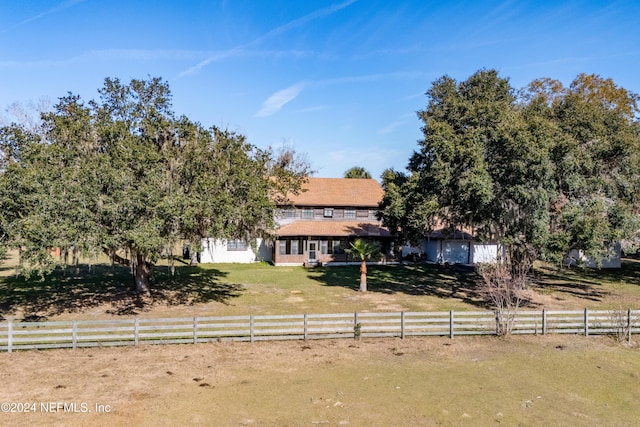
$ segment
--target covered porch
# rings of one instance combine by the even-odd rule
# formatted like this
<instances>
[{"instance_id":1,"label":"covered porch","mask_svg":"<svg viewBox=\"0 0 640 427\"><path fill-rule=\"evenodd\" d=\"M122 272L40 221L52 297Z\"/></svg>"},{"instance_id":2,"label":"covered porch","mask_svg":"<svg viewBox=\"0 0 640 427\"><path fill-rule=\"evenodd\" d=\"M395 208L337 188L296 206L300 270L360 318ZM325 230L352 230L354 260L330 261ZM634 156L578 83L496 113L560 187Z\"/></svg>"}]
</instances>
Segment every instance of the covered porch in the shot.
<instances>
[{"instance_id":1,"label":"covered porch","mask_svg":"<svg viewBox=\"0 0 640 427\"><path fill-rule=\"evenodd\" d=\"M282 227L278 232L278 236L274 244L272 258L274 265L279 266L305 266L312 267L322 265L335 265L359 262L346 252L352 242L359 238L366 239L378 245L383 256L378 262L385 263L391 260L390 255L392 238L387 230L374 223L359 223L339 221L326 222L322 221L298 221Z\"/></svg>"}]
</instances>

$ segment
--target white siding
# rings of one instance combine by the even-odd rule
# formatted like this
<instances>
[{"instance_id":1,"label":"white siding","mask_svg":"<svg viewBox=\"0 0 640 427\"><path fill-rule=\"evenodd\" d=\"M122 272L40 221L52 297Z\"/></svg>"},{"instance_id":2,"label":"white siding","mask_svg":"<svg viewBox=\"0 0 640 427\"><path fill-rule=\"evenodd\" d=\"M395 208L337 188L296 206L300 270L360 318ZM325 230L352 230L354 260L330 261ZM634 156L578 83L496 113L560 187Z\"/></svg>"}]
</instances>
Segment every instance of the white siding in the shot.
<instances>
[{"instance_id":1,"label":"white siding","mask_svg":"<svg viewBox=\"0 0 640 427\"><path fill-rule=\"evenodd\" d=\"M600 260L600 264L594 259L585 255L580 251L575 249L571 250L565 259L566 265L576 265L578 264L583 265L589 268L602 268L606 269L611 268L621 268L621 247L620 243L616 243L611 247L607 253L603 254L603 258Z\"/></svg>"},{"instance_id":2,"label":"white siding","mask_svg":"<svg viewBox=\"0 0 640 427\"><path fill-rule=\"evenodd\" d=\"M427 260L433 262L440 262L440 240L428 240L424 242L424 251L426 255Z\"/></svg>"},{"instance_id":3,"label":"white siding","mask_svg":"<svg viewBox=\"0 0 640 427\"><path fill-rule=\"evenodd\" d=\"M258 257L249 245L245 250L227 250L227 241L223 239L215 239L211 238L202 240L202 250L200 259L201 263L250 263L258 261L271 261L271 247L262 239L257 239L256 244L258 251Z\"/></svg>"},{"instance_id":4,"label":"white siding","mask_svg":"<svg viewBox=\"0 0 640 427\"><path fill-rule=\"evenodd\" d=\"M471 256L473 264L480 263L495 263L498 258L498 253L499 249L497 244L490 244L472 243L472 256Z\"/></svg>"}]
</instances>

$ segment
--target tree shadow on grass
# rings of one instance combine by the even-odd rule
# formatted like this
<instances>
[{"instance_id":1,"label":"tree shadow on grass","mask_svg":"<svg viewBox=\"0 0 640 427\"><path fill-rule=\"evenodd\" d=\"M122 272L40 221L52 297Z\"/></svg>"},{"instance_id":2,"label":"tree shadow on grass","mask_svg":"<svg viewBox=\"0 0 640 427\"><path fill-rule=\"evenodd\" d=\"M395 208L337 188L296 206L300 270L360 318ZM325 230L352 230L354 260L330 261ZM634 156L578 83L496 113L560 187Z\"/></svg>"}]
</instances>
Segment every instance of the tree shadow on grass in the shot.
<instances>
[{"instance_id":1,"label":"tree shadow on grass","mask_svg":"<svg viewBox=\"0 0 640 427\"><path fill-rule=\"evenodd\" d=\"M484 309L494 309L483 297L479 288L482 280L473 267L453 265L415 264L416 265L369 266L367 279L369 292L390 293L404 293L410 295L427 295L445 299L453 298ZM612 291L607 288L607 283L623 283L640 286L640 259L624 259L621 269L595 269L581 268L561 269L547 265L537 267L531 277L533 292L543 294L553 294L558 300L568 297L597 302L605 301ZM322 283L327 286L338 286L355 290L359 290L359 266L347 266L343 267L326 267L310 270L309 277ZM535 296L522 302L522 306L531 309L540 308Z\"/></svg>"},{"instance_id":2,"label":"tree shadow on grass","mask_svg":"<svg viewBox=\"0 0 640 427\"><path fill-rule=\"evenodd\" d=\"M487 304L478 291L478 283L479 277L473 267L454 265L416 264L408 265L369 266L367 278L368 291L388 294L401 293L418 296L434 296L440 298L454 298L478 307L487 308ZM359 265L358 266L325 267L310 270L309 277L322 283L327 286L339 286L358 291L360 278Z\"/></svg>"},{"instance_id":3,"label":"tree shadow on grass","mask_svg":"<svg viewBox=\"0 0 640 427\"><path fill-rule=\"evenodd\" d=\"M142 297L134 290L130 268L119 265L96 264L98 265L81 265L77 268L58 269L43 278L36 276L27 279L23 276L0 277L0 318L20 311L24 313L24 320L37 321L65 313L76 313L109 303L113 307L106 312L117 315L135 315L148 310L152 305L192 305L200 303L215 302L227 304L230 299L240 295L243 287L239 285L227 283L223 281L227 274L217 269L203 269L197 266L177 266L175 276L170 275L167 268L157 267L151 281L151 297Z\"/></svg>"},{"instance_id":4,"label":"tree shadow on grass","mask_svg":"<svg viewBox=\"0 0 640 427\"><path fill-rule=\"evenodd\" d=\"M633 259L624 259L621 268L605 269L597 269L576 267L568 268L561 268L549 265L542 265L537 267L534 274L533 289L542 293L555 293L561 296L566 295L597 302L603 301L611 292L605 288L607 283L623 283L640 286L640 261Z\"/></svg>"}]
</instances>

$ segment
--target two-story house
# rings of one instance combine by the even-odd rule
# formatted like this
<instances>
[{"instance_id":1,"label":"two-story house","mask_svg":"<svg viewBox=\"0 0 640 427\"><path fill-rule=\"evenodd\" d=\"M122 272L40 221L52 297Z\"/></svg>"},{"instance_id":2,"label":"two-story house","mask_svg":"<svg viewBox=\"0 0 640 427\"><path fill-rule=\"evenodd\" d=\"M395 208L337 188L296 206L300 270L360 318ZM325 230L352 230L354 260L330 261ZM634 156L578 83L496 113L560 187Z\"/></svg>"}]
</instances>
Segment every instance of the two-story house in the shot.
<instances>
[{"instance_id":1,"label":"two-story house","mask_svg":"<svg viewBox=\"0 0 640 427\"><path fill-rule=\"evenodd\" d=\"M382 254L388 254L392 247L392 239L389 232L376 217L378 205L383 195L383 190L379 183L372 179L314 178L309 178L300 194L290 196L291 205L282 207L278 219L279 227L276 232L277 236L273 246L272 261L275 265L299 265L312 266L322 264L339 264L352 261L356 261L345 252L351 242L359 238L367 239L378 244Z\"/></svg>"},{"instance_id":2,"label":"two-story house","mask_svg":"<svg viewBox=\"0 0 640 427\"><path fill-rule=\"evenodd\" d=\"M336 264L354 261L345 251L355 239L361 238L376 242L380 247L381 253L388 254L392 248L390 232L376 218L378 205L383 195L383 190L379 183L372 179L316 178L309 178L299 195L288 195L290 204L280 207L276 220L278 227L275 231L275 241L268 241L258 238L254 247L241 240L202 239L201 263L248 263L258 261L268 261L278 265L298 265L313 266L321 264Z\"/></svg>"}]
</instances>

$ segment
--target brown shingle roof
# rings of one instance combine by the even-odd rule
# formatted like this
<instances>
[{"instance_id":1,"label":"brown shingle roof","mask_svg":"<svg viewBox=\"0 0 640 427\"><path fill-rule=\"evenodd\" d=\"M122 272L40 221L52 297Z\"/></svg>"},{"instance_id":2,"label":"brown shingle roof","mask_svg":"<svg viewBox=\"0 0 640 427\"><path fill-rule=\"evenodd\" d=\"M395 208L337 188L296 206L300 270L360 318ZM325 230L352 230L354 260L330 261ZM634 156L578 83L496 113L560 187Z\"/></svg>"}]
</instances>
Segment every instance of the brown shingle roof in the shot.
<instances>
[{"instance_id":1,"label":"brown shingle roof","mask_svg":"<svg viewBox=\"0 0 640 427\"><path fill-rule=\"evenodd\" d=\"M304 191L298 195L289 195L288 198L295 206L338 207L366 207L377 208L378 204L382 199L383 195L383 190L379 183L373 179L318 178L308 178L308 182L303 185Z\"/></svg>"},{"instance_id":2,"label":"brown shingle roof","mask_svg":"<svg viewBox=\"0 0 640 427\"><path fill-rule=\"evenodd\" d=\"M349 236L368 237L389 237L391 233L385 228L381 227L379 223L373 222L339 221L308 220L308 221L301 220L286 225L279 228L276 233L279 237L306 236L347 237Z\"/></svg>"}]
</instances>

